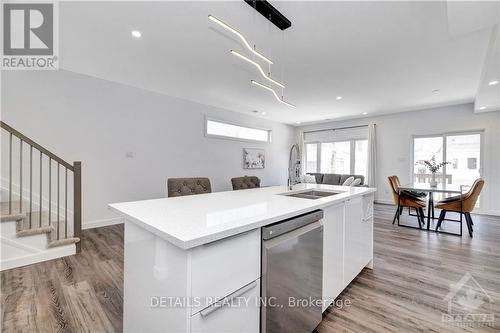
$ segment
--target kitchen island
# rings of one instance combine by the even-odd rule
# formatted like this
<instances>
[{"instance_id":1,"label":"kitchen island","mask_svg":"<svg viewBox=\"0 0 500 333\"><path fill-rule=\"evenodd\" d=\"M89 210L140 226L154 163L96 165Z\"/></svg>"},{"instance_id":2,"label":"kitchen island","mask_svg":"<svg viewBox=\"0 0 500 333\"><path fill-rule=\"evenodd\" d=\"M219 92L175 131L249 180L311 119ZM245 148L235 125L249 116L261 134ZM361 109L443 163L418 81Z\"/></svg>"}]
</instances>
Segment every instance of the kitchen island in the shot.
<instances>
[{"instance_id":1,"label":"kitchen island","mask_svg":"<svg viewBox=\"0 0 500 333\"><path fill-rule=\"evenodd\" d=\"M375 189L364 187L349 187L309 184L297 184L290 190L285 186L281 186L180 197L111 204L110 208L125 218L124 263L124 331L159 332L258 332L260 325L261 233L262 227L320 209L324 211L323 223L323 276L322 293L324 301L323 310L328 306L365 266L372 268L373 252L373 203ZM330 195L312 198L306 194L312 190L321 191ZM233 304L235 300L241 300L237 305Z\"/></svg>"}]
</instances>

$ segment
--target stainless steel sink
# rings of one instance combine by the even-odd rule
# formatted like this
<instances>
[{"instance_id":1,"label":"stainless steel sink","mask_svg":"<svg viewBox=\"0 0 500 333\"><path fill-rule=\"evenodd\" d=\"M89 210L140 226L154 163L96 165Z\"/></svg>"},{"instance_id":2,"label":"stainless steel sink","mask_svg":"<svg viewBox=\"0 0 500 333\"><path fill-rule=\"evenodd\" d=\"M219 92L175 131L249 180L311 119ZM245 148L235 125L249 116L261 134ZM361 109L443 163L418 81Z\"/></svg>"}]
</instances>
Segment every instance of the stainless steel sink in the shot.
<instances>
[{"instance_id":1,"label":"stainless steel sink","mask_svg":"<svg viewBox=\"0 0 500 333\"><path fill-rule=\"evenodd\" d=\"M299 198L309 199L313 199L313 200L322 198L342 193L342 192L325 191L315 190L308 190L310 191L306 191L291 193L283 193L282 195Z\"/></svg>"}]
</instances>

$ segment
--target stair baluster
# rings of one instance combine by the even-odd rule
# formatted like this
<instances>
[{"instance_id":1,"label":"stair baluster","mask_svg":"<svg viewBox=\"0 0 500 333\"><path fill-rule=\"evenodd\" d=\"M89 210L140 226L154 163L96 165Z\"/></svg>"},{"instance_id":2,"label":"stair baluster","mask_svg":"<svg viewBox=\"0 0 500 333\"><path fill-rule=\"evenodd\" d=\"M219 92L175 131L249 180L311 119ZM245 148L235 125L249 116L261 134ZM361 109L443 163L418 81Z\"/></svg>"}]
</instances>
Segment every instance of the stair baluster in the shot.
<instances>
[{"instance_id":1,"label":"stair baluster","mask_svg":"<svg viewBox=\"0 0 500 333\"><path fill-rule=\"evenodd\" d=\"M12 135L13 137L12 133L10 133L9 138L9 191L8 198L9 196L8 210L9 214L12 214Z\"/></svg>"},{"instance_id":2,"label":"stair baluster","mask_svg":"<svg viewBox=\"0 0 500 333\"><path fill-rule=\"evenodd\" d=\"M68 163L0 120L0 127L8 133L8 151L4 152L8 155L8 202L2 202L2 221L16 221L17 237L27 236L39 233L47 233L49 242L48 247L70 244L74 243L78 254L81 250L80 240L81 234L81 162ZM23 179L26 183L24 172L29 172L29 192L23 188ZM39 152L39 165L35 164L33 153L34 148ZM25 143L29 145L29 162L25 156ZM73 172L73 184L68 183L69 172ZM73 227L68 232L68 219L72 219ZM45 159L44 155L47 156L48 163L47 170L43 167ZM73 197L69 199L68 192L73 185ZM12 146L19 140L19 152ZM13 168L17 169L15 165L19 160L19 175ZM55 174L52 166L55 161L58 165ZM48 188L48 204L44 195L47 190L44 186ZM64 181L61 174L61 167L64 167ZM52 202L53 197L57 195L57 202ZM53 193L53 186L57 186L57 192ZM32 197L37 194L39 195L38 201ZM72 204L73 212L67 207ZM19 194L13 193L19 188ZM35 186L39 186L38 193ZM64 233L60 228L64 226ZM36 176L40 177L37 183ZM38 213L38 221L35 220ZM57 216L53 217L55 211ZM19 153L19 157L14 155ZM24 211L23 206L27 207ZM38 174L36 172L39 167Z\"/></svg>"},{"instance_id":3,"label":"stair baluster","mask_svg":"<svg viewBox=\"0 0 500 333\"><path fill-rule=\"evenodd\" d=\"M40 150L40 157L39 159L40 163L39 167L40 171L39 178L39 226L41 229L42 225L42 195L43 197L42 190L42 153Z\"/></svg>"}]
</instances>

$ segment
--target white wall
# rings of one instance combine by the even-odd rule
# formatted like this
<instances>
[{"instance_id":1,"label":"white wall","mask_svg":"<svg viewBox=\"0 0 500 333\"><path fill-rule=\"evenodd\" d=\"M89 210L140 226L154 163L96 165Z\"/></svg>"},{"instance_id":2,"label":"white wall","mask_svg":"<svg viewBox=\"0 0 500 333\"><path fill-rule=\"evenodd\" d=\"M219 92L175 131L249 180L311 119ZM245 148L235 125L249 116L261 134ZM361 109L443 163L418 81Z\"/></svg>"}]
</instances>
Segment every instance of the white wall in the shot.
<instances>
[{"instance_id":1,"label":"white wall","mask_svg":"<svg viewBox=\"0 0 500 333\"><path fill-rule=\"evenodd\" d=\"M255 175L261 178L263 185L285 184L287 176L288 151L295 134L292 127L237 113L191 102L66 71L25 71L9 72L2 72L2 120L50 150L67 161L81 160L83 172L83 224L91 225L116 217L107 209L107 203L163 197L166 193L166 178L173 177L208 176L211 180L214 191L231 190L230 177L246 175ZM204 116L234 121L253 126L273 129L273 142L269 144L260 144L204 137ZM243 170L242 151L243 147L264 147L266 152L266 168L262 170ZM133 152L134 158L127 158L125 152Z\"/></svg>"},{"instance_id":2,"label":"white wall","mask_svg":"<svg viewBox=\"0 0 500 333\"><path fill-rule=\"evenodd\" d=\"M392 202L387 181L388 175L398 175L402 183L407 183L411 180L410 176L412 171L412 141L413 135L437 134L445 132L456 132L472 130L484 130L483 163L483 176L486 182L483 194L483 204L480 211L486 213L500 215L500 112L493 112L478 114L473 113L473 104L467 104L409 112L326 123L316 125L302 126L297 130L306 130L326 128L334 128L346 126L375 123L377 132L377 190L376 199L381 202Z\"/></svg>"}]
</instances>

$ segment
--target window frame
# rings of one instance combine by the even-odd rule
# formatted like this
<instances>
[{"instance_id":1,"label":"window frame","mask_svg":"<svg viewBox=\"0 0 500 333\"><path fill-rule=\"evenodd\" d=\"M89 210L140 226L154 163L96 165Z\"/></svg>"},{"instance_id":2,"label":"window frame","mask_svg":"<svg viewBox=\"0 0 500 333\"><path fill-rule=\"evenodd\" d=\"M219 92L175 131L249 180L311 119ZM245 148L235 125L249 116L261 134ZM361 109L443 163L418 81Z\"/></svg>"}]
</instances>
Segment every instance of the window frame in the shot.
<instances>
[{"instance_id":1,"label":"window frame","mask_svg":"<svg viewBox=\"0 0 500 333\"><path fill-rule=\"evenodd\" d=\"M354 175L355 173L355 157L356 141L367 141L369 138L358 138L356 139L343 140L321 141L313 141L305 142L304 145L312 144L316 145L317 160L316 171L310 172L307 169L307 148L304 147L305 163L306 166L305 173L322 173L321 170L321 144L324 143L347 142L351 143L350 144L350 169L349 174Z\"/></svg>"},{"instance_id":2,"label":"window frame","mask_svg":"<svg viewBox=\"0 0 500 333\"><path fill-rule=\"evenodd\" d=\"M444 160L446 156L447 148L447 136L468 135L472 135L476 134L480 135L480 155L479 162L480 166L479 171L480 177L483 177L484 173L484 129L478 129L480 130L457 131L440 133L424 134L418 134L412 135L411 141L410 156L411 166L410 174L410 178L413 183L414 181L414 167L415 163L414 158L415 138L430 138L441 137L443 145L442 160ZM448 166L444 164L443 169L443 174L447 175L446 171ZM443 183L445 178L443 177Z\"/></svg>"},{"instance_id":3,"label":"window frame","mask_svg":"<svg viewBox=\"0 0 500 333\"><path fill-rule=\"evenodd\" d=\"M228 140L244 142L248 142L264 144L268 144L272 143L272 129L247 125L243 123L224 120L207 116L205 116L204 125L204 133L206 138L212 138ZM208 123L209 121L246 128L254 130L259 130L267 132L267 141L256 140L241 138L236 137L213 134L208 133Z\"/></svg>"}]
</instances>

